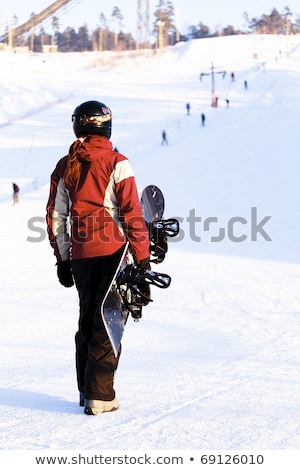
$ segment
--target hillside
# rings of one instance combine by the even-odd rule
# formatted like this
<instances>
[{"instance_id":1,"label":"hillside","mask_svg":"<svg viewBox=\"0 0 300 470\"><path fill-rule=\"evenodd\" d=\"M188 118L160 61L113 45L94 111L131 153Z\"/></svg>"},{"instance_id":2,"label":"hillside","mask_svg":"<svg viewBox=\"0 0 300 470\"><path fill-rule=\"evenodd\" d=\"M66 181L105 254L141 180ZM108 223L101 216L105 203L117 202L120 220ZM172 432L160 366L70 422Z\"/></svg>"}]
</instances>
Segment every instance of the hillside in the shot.
<instances>
[{"instance_id":1,"label":"hillside","mask_svg":"<svg viewBox=\"0 0 300 470\"><path fill-rule=\"evenodd\" d=\"M298 38L290 38L288 58L285 38L261 36L253 44L253 38L242 36L199 40L177 45L160 55L99 56L95 53L39 55L12 55L0 53L0 94L1 174L0 178L1 252L1 309L2 321L0 355L2 385L0 393L1 426L0 449L5 450L64 451L79 450L201 450L206 449L299 450L299 338L300 214L298 138L300 51ZM182 230L178 241L170 244L168 256L160 269L172 275L172 284L167 291L152 288L153 303L145 309L139 324L129 320L123 342L123 353L116 379L116 388L121 407L117 412L97 417L84 416L78 404L74 360L74 335L77 327L78 303L76 291L62 288L56 278L54 257L46 238L44 220L50 174L59 158L66 154L72 141L71 113L78 104L89 99L100 99L113 109L113 144L132 161L139 189L152 182L161 187L166 197L166 217L179 217ZM214 63L215 92L219 99L217 108L211 108L211 75L199 76L210 71ZM12 207L12 180L21 186L20 204ZM169 146L161 146L161 131L167 131ZM200 114L205 113L207 126L201 127ZM191 103L191 115L186 114L186 102ZM259 59L253 58L254 46Z\"/></svg>"}]
</instances>

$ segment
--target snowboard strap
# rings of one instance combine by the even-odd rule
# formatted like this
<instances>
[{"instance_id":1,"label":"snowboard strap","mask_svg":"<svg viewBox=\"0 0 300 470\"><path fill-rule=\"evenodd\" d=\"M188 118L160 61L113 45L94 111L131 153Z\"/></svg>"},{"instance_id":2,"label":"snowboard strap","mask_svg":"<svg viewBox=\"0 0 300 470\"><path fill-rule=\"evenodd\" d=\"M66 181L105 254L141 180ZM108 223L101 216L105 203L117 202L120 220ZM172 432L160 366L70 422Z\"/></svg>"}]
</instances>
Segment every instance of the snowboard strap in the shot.
<instances>
[{"instance_id":1,"label":"snowboard strap","mask_svg":"<svg viewBox=\"0 0 300 470\"><path fill-rule=\"evenodd\" d=\"M179 231L179 223L177 219L173 218L171 219L162 220L158 221L154 221L151 225L150 230L150 232L153 231L157 230L159 234L163 235L167 237L174 237L178 235Z\"/></svg>"},{"instance_id":2,"label":"snowboard strap","mask_svg":"<svg viewBox=\"0 0 300 470\"><path fill-rule=\"evenodd\" d=\"M163 261L168 250L168 237L172 238L178 235L179 231L179 223L177 219L173 218L173 219L159 220L148 224L148 229L150 241L150 253L152 257L150 261L156 264L158 264Z\"/></svg>"},{"instance_id":3,"label":"snowboard strap","mask_svg":"<svg viewBox=\"0 0 300 470\"><path fill-rule=\"evenodd\" d=\"M146 270L139 267L133 264L127 266L124 270L119 273L119 277L118 279L121 284L123 283L133 285L153 285L160 288L168 288L171 282L171 278L169 275L152 271L147 269Z\"/></svg>"}]
</instances>

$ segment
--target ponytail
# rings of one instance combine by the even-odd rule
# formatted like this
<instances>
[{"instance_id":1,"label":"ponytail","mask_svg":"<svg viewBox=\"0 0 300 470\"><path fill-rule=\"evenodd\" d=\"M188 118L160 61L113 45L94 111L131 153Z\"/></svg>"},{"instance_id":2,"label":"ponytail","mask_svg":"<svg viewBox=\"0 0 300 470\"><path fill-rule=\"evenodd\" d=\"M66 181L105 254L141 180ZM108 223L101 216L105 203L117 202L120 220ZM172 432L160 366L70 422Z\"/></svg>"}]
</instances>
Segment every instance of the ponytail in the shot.
<instances>
[{"instance_id":1,"label":"ponytail","mask_svg":"<svg viewBox=\"0 0 300 470\"><path fill-rule=\"evenodd\" d=\"M82 139L78 139L70 146L68 160L66 170L64 176L64 181L66 185L72 187L76 188L78 184L81 172L81 164L78 158L78 150L82 143Z\"/></svg>"}]
</instances>

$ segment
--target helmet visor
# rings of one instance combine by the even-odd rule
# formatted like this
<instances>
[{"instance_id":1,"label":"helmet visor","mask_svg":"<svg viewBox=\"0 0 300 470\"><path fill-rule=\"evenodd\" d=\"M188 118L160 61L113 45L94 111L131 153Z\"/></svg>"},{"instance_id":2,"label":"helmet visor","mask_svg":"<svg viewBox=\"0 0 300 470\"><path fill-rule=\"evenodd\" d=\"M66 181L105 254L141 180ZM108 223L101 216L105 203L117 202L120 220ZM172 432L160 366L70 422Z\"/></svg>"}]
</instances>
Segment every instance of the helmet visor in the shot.
<instances>
[{"instance_id":1,"label":"helmet visor","mask_svg":"<svg viewBox=\"0 0 300 470\"><path fill-rule=\"evenodd\" d=\"M80 116L76 115L72 115L72 123L76 123L82 126L89 125L91 124L97 126L101 127L102 124L107 122L111 120L112 119L112 115L110 112L109 114L103 115L85 116L87 115Z\"/></svg>"}]
</instances>

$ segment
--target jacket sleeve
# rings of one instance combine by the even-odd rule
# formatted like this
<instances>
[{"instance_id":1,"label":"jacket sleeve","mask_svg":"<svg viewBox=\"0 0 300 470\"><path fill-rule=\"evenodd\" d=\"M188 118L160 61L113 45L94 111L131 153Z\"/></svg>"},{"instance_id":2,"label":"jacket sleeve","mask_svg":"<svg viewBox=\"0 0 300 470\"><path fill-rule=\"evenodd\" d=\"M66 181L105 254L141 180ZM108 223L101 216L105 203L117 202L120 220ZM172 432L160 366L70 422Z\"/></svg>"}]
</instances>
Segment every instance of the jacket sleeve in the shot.
<instances>
[{"instance_id":1,"label":"jacket sleeve","mask_svg":"<svg viewBox=\"0 0 300 470\"><path fill-rule=\"evenodd\" d=\"M114 178L115 180L115 188L116 196L120 210L120 219L131 248L135 260L138 264L142 260L150 256L150 245L148 229L143 216L135 180L131 166L128 160L126 159L121 161L116 165Z\"/></svg>"},{"instance_id":2,"label":"jacket sleeve","mask_svg":"<svg viewBox=\"0 0 300 470\"><path fill-rule=\"evenodd\" d=\"M53 249L58 262L68 260L70 257L70 237L68 229L69 209L69 195L62 178L64 165L64 158L58 164L51 176L49 197L46 209L46 219L48 235L50 243Z\"/></svg>"}]
</instances>

